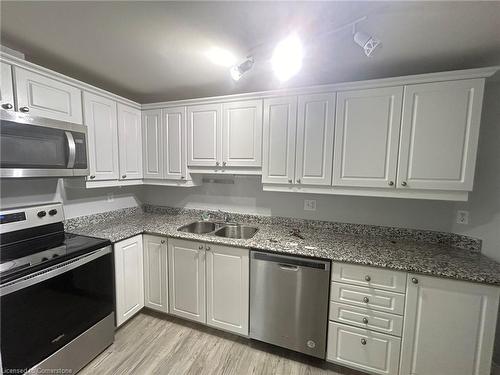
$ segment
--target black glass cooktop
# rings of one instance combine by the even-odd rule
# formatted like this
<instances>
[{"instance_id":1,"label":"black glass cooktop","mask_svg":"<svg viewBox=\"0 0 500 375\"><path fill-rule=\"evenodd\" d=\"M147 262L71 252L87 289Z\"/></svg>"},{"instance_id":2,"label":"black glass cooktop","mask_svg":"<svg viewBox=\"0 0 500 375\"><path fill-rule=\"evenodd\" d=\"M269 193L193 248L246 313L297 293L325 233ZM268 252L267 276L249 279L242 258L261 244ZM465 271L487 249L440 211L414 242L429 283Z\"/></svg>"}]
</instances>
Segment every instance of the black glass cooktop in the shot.
<instances>
[{"instance_id":1,"label":"black glass cooktop","mask_svg":"<svg viewBox=\"0 0 500 375\"><path fill-rule=\"evenodd\" d=\"M54 265L102 248L111 244L109 240L68 233L56 229L62 229L62 226L55 226L51 224L49 228L39 228L34 232L29 233L25 230L6 234L2 234L0 249L0 284L4 283L25 275Z\"/></svg>"}]
</instances>

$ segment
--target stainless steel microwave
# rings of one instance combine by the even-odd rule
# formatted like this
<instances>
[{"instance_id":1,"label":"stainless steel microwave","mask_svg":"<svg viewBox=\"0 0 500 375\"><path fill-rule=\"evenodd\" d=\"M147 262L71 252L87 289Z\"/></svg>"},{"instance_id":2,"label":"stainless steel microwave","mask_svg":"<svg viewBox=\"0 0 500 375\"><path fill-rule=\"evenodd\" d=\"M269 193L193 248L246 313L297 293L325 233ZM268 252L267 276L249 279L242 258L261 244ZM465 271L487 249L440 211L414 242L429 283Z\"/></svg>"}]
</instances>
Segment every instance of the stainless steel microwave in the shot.
<instances>
[{"instance_id":1,"label":"stainless steel microwave","mask_svg":"<svg viewBox=\"0 0 500 375\"><path fill-rule=\"evenodd\" d=\"M0 110L0 177L5 178L38 177L60 177L85 176L89 174L87 143L87 127L83 125L53 120L45 118L32 116L25 114Z\"/></svg>"}]
</instances>

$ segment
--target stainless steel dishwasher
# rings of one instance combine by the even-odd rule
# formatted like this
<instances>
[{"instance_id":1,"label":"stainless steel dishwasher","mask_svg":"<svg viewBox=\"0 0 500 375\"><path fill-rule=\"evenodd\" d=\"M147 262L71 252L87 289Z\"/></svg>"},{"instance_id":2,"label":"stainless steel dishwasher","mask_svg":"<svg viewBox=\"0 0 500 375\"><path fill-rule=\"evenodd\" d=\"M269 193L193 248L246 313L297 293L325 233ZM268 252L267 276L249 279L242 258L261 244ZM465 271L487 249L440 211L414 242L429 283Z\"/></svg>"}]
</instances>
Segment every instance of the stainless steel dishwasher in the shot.
<instances>
[{"instance_id":1,"label":"stainless steel dishwasher","mask_svg":"<svg viewBox=\"0 0 500 375\"><path fill-rule=\"evenodd\" d=\"M262 341L321 358L325 359L327 331L330 271L330 262L306 258L278 255L255 251L251 251L250 274L250 337Z\"/></svg>"}]
</instances>

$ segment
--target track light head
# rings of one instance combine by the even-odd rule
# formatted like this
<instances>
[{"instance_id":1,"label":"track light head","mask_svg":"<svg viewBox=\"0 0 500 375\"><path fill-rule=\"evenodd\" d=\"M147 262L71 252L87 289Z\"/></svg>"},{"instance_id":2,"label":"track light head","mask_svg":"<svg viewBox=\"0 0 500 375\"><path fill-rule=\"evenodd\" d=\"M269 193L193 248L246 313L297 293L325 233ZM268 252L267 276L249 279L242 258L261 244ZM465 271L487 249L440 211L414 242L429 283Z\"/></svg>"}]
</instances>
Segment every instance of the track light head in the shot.
<instances>
[{"instance_id":1,"label":"track light head","mask_svg":"<svg viewBox=\"0 0 500 375\"><path fill-rule=\"evenodd\" d=\"M370 57L378 47L380 48L382 45L381 41L373 36L367 34L361 31L357 31L356 33L355 31L353 38L355 43L357 44L364 49L364 52L367 57Z\"/></svg>"},{"instance_id":2,"label":"track light head","mask_svg":"<svg viewBox=\"0 0 500 375\"><path fill-rule=\"evenodd\" d=\"M238 65L236 65L230 68L230 74L232 78L234 81L238 81L244 74L252 68L254 63L254 59L252 55L245 60L245 61Z\"/></svg>"}]
</instances>

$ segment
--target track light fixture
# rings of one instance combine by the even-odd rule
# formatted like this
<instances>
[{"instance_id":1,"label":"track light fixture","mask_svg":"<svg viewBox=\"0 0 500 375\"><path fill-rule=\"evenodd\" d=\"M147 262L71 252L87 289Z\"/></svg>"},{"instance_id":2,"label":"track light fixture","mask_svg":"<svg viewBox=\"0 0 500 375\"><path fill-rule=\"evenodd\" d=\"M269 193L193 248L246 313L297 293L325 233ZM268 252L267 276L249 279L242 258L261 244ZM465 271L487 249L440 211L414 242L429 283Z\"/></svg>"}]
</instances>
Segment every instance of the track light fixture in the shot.
<instances>
[{"instance_id":1,"label":"track light fixture","mask_svg":"<svg viewBox=\"0 0 500 375\"><path fill-rule=\"evenodd\" d=\"M230 74L232 78L234 81L238 81L244 74L252 68L254 63L254 59L253 56L249 56L245 61L238 65L236 65L230 68Z\"/></svg>"},{"instance_id":2,"label":"track light fixture","mask_svg":"<svg viewBox=\"0 0 500 375\"><path fill-rule=\"evenodd\" d=\"M381 41L373 36L366 33L362 31L356 31L356 25L359 21L352 24L353 28L353 39L356 44L363 48L364 52L367 57L370 57L378 47L380 48L382 45Z\"/></svg>"}]
</instances>

